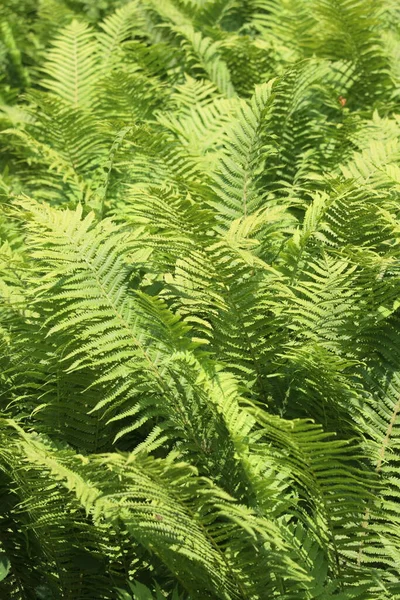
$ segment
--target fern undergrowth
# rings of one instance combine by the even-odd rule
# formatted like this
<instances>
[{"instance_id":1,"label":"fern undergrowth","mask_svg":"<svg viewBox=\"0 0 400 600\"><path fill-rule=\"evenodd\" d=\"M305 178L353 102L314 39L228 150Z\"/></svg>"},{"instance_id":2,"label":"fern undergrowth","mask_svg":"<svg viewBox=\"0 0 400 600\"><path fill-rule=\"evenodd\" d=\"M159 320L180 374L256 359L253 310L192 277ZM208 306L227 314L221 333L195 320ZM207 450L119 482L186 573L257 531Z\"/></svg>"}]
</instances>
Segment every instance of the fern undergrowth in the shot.
<instances>
[{"instance_id":1,"label":"fern undergrowth","mask_svg":"<svg viewBox=\"0 0 400 600\"><path fill-rule=\"evenodd\" d=\"M0 14L0 598L6 600L387 600L400 598L400 7L394 0L3 0Z\"/></svg>"}]
</instances>

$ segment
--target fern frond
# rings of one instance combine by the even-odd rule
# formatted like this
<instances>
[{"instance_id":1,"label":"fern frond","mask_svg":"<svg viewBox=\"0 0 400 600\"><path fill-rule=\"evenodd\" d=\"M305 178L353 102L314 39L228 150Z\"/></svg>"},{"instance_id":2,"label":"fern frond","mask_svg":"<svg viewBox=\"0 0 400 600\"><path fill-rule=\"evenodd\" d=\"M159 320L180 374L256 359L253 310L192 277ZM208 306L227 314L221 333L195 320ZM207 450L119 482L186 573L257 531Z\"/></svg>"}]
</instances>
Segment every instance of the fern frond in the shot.
<instances>
[{"instance_id":1,"label":"fern frond","mask_svg":"<svg viewBox=\"0 0 400 600\"><path fill-rule=\"evenodd\" d=\"M101 47L100 58L103 69L109 69L115 59L115 55L122 43L130 38L131 34L135 27L138 16L137 4L134 0L124 6L118 9L111 15L106 18L100 25L102 32L97 37Z\"/></svg>"},{"instance_id":2,"label":"fern frond","mask_svg":"<svg viewBox=\"0 0 400 600\"><path fill-rule=\"evenodd\" d=\"M187 55L190 69L201 69L208 77L211 82L215 85L219 92L229 98L236 95L235 90L232 84L230 73L226 64L222 58L218 44L211 39L202 35L199 31L195 31L191 26L187 25L186 26L174 27L173 29L183 40L183 47Z\"/></svg>"},{"instance_id":3,"label":"fern frond","mask_svg":"<svg viewBox=\"0 0 400 600\"><path fill-rule=\"evenodd\" d=\"M221 163L215 178L215 184L214 188L218 199L212 204L221 215L221 220L228 221L250 214L261 207L262 197L257 187L257 181L259 174L265 163L268 149L263 138L263 125L265 114L271 101L272 82L257 88L250 104L245 104L241 107L236 124L232 129L229 140L226 145L227 149L226 155L221 157Z\"/></svg>"},{"instance_id":4,"label":"fern frond","mask_svg":"<svg viewBox=\"0 0 400 600\"><path fill-rule=\"evenodd\" d=\"M53 43L53 49L49 54L43 70L46 77L42 81L42 86L75 107L91 107L93 102L95 84L101 73L98 59L99 47L94 38L93 32L87 25L74 21L68 25Z\"/></svg>"}]
</instances>

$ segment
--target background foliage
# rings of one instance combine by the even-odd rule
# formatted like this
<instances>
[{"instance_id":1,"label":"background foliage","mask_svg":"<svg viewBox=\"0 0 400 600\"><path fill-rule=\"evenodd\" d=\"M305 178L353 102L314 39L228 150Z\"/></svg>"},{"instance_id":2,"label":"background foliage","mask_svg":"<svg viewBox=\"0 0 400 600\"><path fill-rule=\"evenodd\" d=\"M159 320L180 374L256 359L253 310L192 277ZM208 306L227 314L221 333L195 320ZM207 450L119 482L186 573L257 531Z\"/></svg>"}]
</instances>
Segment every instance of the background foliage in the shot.
<instances>
[{"instance_id":1,"label":"background foliage","mask_svg":"<svg viewBox=\"0 0 400 600\"><path fill-rule=\"evenodd\" d=\"M236 600L373 600L400 598L400 362L400 228L399 215L400 171L400 9L397 0L4 0L0 8L0 362L0 597L5 599Z\"/></svg>"}]
</instances>

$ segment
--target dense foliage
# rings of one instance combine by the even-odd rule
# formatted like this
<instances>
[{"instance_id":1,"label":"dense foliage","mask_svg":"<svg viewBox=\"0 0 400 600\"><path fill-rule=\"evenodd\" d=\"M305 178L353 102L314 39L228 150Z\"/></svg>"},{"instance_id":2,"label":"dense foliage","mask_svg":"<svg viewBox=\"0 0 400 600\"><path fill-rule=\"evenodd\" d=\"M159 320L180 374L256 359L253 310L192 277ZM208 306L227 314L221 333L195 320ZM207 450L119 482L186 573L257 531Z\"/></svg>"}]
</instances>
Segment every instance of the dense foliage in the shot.
<instances>
[{"instance_id":1,"label":"dense foliage","mask_svg":"<svg viewBox=\"0 0 400 600\"><path fill-rule=\"evenodd\" d=\"M24 600L162 600L353 600L400 599L400 2L393 0L3 0L0 9L0 381L0 598Z\"/></svg>"}]
</instances>

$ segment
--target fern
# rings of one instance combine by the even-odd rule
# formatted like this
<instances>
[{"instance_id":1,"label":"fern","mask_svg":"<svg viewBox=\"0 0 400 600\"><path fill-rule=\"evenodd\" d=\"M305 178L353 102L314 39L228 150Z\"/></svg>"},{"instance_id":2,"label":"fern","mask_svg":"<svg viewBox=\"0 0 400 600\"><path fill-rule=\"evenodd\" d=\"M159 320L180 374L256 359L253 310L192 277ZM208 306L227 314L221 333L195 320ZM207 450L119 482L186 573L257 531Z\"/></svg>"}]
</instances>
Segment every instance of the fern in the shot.
<instances>
[{"instance_id":1,"label":"fern","mask_svg":"<svg viewBox=\"0 0 400 600\"><path fill-rule=\"evenodd\" d=\"M376 600L400 598L399 480L399 220L398 9L396 3L367 0L115 0L43 0L39 2L7 0L0 8L0 382L0 500L0 597L13 599L230 600Z\"/></svg>"}]
</instances>

